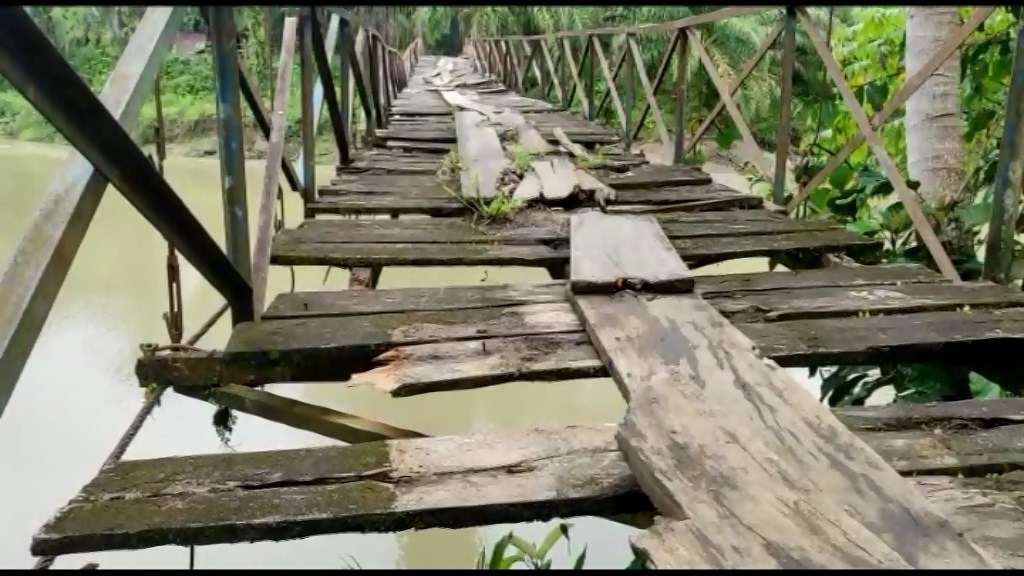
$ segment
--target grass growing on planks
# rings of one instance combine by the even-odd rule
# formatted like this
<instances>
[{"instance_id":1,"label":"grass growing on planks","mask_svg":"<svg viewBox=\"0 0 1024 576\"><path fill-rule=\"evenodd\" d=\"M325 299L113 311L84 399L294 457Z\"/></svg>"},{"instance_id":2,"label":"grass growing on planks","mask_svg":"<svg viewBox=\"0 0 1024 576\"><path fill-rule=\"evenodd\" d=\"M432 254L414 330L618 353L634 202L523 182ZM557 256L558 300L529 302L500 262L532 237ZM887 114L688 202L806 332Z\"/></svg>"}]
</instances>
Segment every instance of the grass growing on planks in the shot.
<instances>
[{"instance_id":1,"label":"grass growing on planks","mask_svg":"<svg viewBox=\"0 0 1024 576\"><path fill-rule=\"evenodd\" d=\"M500 193L489 199L481 198L479 194L479 181L474 178L472 194L464 194L459 191L453 190L442 183L441 186L467 208L474 224L478 223L485 224L495 221L508 220L515 216L525 205L520 201L505 193Z\"/></svg>"},{"instance_id":2,"label":"grass growing on planks","mask_svg":"<svg viewBox=\"0 0 1024 576\"><path fill-rule=\"evenodd\" d=\"M530 153L526 147L520 144L511 144L507 146L508 155L512 161L514 169L520 174L524 174L530 167L530 163L535 159L535 155Z\"/></svg>"},{"instance_id":3,"label":"grass growing on planks","mask_svg":"<svg viewBox=\"0 0 1024 576\"><path fill-rule=\"evenodd\" d=\"M529 569L548 570L552 568L552 560L548 557L559 541L565 539L568 553L572 556L570 533L572 524L563 522L554 527L538 545L527 541L511 532L499 539L493 546L489 556L486 547L481 549L476 564L476 569L497 570L509 570L519 565ZM586 561L587 550L585 546L582 551L572 559L572 570L582 570ZM635 557L624 569L644 569L643 561Z\"/></svg>"}]
</instances>

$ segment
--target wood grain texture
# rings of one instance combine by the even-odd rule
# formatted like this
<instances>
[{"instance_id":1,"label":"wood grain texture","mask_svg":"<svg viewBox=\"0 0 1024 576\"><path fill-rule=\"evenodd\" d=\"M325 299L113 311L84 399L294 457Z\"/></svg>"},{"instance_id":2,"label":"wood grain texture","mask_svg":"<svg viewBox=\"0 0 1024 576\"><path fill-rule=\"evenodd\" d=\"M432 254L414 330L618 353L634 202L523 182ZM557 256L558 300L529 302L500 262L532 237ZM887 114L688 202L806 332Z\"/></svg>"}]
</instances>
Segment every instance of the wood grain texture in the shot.
<instances>
[{"instance_id":1,"label":"wood grain texture","mask_svg":"<svg viewBox=\"0 0 1024 576\"><path fill-rule=\"evenodd\" d=\"M462 168L460 177L462 195L468 197L492 198L498 194L498 183L503 172L511 167L511 163L504 152L497 132L484 115L471 110L460 110L455 112L459 157Z\"/></svg>"},{"instance_id":2,"label":"wood grain texture","mask_svg":"<svg viewBox=\"0 0 1024 576\"><path fill-rule=\"evenodd\" d=\"M778 366L757 356L753 343L698 296L667 296L650 299L623 293L612 296L574 296L573 301L610 373L630 403L618 440L640 484L666 519L634 539L634 546L657 568L966 567L991 567L990 561L861 440L857 439Z\"/></svg>"},{"instance_id":3,"label":"wood grain texture","mask_svg":"<svg viewBox=\"0 0 1024 576\"><path fill-rule=\"evenodd\" d=\"M575 167L568 161L560 157L549 158L530 162L530 167L540 180L541 186L541 197L548 201L558 201L563 200L570 196L577 187L577 183Z\"/></svg>"},{"instance_id":4,"label":"wood grain texture","mask_svg":"<svg viewBox=\"0 0 1024 576\"><path fill-rule=\"evenodd\" d=\"M31 550L36 556L114 549L136 549L167 545L192 545L290 539L339 532L393 532L419 528L476 526L482 524L540 520L556 517L623 513L648 507L642 494L635 490L626 467L614 445L612 427L555 431L532 431L375 442L351 446L124 461L106 469L35 535Z\"/></svg>"},{"instance_id":5,"label":"wood grain texture","mask_svg":"<svg viewBox=\"0 0 1024 576\"><path fill-rule=\"evenodd\" d=\"M171 544L180 545L275 540L338 532L392 531L441 525L468 526L497 522L545 520L553 516L605 515L652 511L616 445L613 427L587 427L379 442L350 446L123 461L103 471L33 538L33 554L140 548ZM1017 472L990 478L960 478L928 476L907 480L960 529L1006 567L1024 567L1024 478Z\"/></svg>"},{"instance_id":6,"label":"wood grain texture","mask_svg":"<svg viewBox=\"0 0 1024 576\"><path fill-rule=\"evenodd\" d=\"M570 287L575 294L610 293L625 289L670 293L692 292L694 285L694 278L663 232L657 220L653 216L610 215L595 211L574 213L571 218L571 236Z\"/></svg>"}]
</instances>

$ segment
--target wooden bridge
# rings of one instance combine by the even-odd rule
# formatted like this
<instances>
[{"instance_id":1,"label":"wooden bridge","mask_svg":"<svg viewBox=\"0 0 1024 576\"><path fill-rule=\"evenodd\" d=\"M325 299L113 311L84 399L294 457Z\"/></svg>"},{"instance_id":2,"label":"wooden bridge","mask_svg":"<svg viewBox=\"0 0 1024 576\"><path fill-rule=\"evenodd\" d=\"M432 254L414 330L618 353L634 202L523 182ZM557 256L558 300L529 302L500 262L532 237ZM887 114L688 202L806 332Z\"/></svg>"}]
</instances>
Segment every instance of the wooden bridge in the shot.
<instances>
[{"instance_id":1,"label":"wooden bridge","mask_svg":"<svg viewBox=\"0 0 1024 576\"><path fill-rule=\"evenodd\" d=\"M1000 283L961 282L899 174L888 174L942 273L917 265L875 265L881 245L829 221L791 218L782 205L798 206L813 185L789 195L783 177L786 145L776 154L774 202L726 186L682 161L687 144L666 127L655 97L671 64L697 55L721 93L723 111L750 137L731 95L738 89L719 79L701 44L699 26L772 8L729 8L675 22L536 37L473 39L462 58L426 56L420 39L400 51L342 9L304 10L285 22L274 101L268 113L237 54L231 8L209 9L215 61L227 236L223 253L161 177L162 148L154 166L128 136L182 16L182 8L150 8L99 99L90 92L19 7L0 8L0 70L79 150L3 276L0 312L4 404L37 335L102 191L109 180L225 297L235 329L222 351L194 348L205 329L184 343L171 273L170 346L145 346L136 368L140 385L155 391L137 421L139 426L165 389L344 441L349 446L120 461L131 434L89 484L38 531L30 548L38 557L103 550L291 539L320 534L469 526L588 515L627 519L646 528L633 543L650 567L1024 567L1021 440L1024 399L827 409L779 367L938 361L1000 379L1018 371L1024 337L1024 294ZM316 382L369 386L399 397L533 380L566 380L610 375L629 402L619 425L436 437L261 391L267 383ZM529 266L547 269L550 283L375 289L384 266ZM250 250L241 149L241 100L245 99L270 143L257 228ZM335 266L352 271L349 290L266 294L267 266ZM758 57L782 38L784 110L791 93L794 26L805 26L843 95L850 90L804 9L777 9L782 20ZM651 163L633 151L634 74L674 163ZM284 157L287 98L297 35L300 47L303 149L297 167ZM340 157L335 179L316 185L312 137L323 99ZM693 267L749 256L769 256L792 271L710 276L691 273ZM893 101L894 110L991 11L982 7ZM304 221L292 229L274 225L281 175L304 200ZM663 64L652 83L633 37L647 33L671 33ZM1018 119L1008 113L1006 159L1008 197L1020 193ZM873 151L894 170L872 124L854 99L848 103ZM612 68L601 38L625 33L625 50ZM619 113L619 125L602 126L591 118L610 101ZM685 98L686 74L676 74L675 95ZM607 94L595 94L595 74L606 77ZM331 76L335 45L343 73ZM1011 96L1023 97L1019 72Z\"/></svg>"}]
</instances>

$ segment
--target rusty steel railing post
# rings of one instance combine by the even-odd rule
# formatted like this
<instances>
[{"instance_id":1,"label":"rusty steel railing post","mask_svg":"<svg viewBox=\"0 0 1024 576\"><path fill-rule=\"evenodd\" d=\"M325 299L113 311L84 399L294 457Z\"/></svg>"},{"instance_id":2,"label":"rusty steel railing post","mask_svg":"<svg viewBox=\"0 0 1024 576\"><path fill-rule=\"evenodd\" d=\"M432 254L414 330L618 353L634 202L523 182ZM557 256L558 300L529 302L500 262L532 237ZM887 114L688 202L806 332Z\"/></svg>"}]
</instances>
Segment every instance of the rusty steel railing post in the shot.
<instances>
[{"instance_id":1,"label":"rusty steel railing post","mask_svg":"<svg viewBox=\"0 0 1024 576\"><path fill-rule=\"evenodd\" d=\"M1024 21L1022 21L1018 33L1007 106L1000 156L995 179L989 231L986 241L983 273L985 278L996 282L1005 283L1011 280L1017 220L1024 177Z\"/></svg>"},{"instance_id":2,"label":"rusty steel railing post","mask_svg":"<svg viewBox=\"0 0 1024 576\"><path fill-rule=\"evenodd\" d=\"M793 77L796 53L796 31L797 17L794 7L787 7L785 14L785 24L782 36L782 67L779 123L775 156L775 165L772 195L773 203L779 206L785 206L785 191L788 154L791 136L790 131L791 125Z\"/></svg>"},{"instance_id":3,"label":"rusty steel railing post","mask_svg":"<svg viewBox=\"0 0 1024 576\"><path fill-rule=\"evenodd\" d=\"M305 215L306 219L312 217L309 207L316 199L315 154L315 138L316 138L313 109L313 76L315 63L313 57L313 34L312 29L314 24L310 8L303 8L300 13L299 21L300 71L301 144L302 156L302 193Z\"/></svg>"},{"instance_id":4,"label":"rusty steel railing post","mask_svg":"<svg viewBox=\"0 0 1024 576\"><path fill-rule=\"evenodd\" d=\"M232 7L209 7L210 15L216 100L218 147L224 212L225 242L227 256L246 279L251 278L251 265L243 132L241 110L236 31Z\"/></svg>"},{"instance_id":5,"label":"rusty steel railing post","mask_svg":"<svg viewBox=\"0 0 1024 576\"><path fill-rule=\"evenodd\" d=\"M684 163L684 156L687 124L686 120L688 89L688 35L681 29L678 34L676 60L675 94L675 136L673 144L673 164L680 164Z\"/></svg>"}]
</instances>

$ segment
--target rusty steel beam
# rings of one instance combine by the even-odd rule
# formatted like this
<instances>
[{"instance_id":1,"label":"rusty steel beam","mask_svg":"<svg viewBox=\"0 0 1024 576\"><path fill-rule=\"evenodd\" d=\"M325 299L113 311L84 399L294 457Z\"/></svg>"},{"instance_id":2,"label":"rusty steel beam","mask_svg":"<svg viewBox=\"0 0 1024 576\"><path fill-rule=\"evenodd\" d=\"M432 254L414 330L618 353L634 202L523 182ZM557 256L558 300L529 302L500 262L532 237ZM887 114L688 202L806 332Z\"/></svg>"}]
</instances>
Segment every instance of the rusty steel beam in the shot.
<instances>
[{"instance_id":1,"label":"rusty steel beam","mask_svg":"<svg viewBox=\"0 0 1024 576\"><path fill-rule=\"evenodd\" d=\"M2 7L0 11L0 73L117 189L231 304L234 322L252 319L251 286L147 158L128 133L65 60L21 7Z\"/></svg>"},{"instance_id":2,"label":"rusty steel beam","mask_svg":"<svg viewBox=\"0 0 1024 576\"><path fill-rule=\"evenodd\" d=\"M225 244L228 257L246 279L251 278L251 268L243 130L241 114L240 87L234 7L209 7L210 15L216 100L218 147L224 212Z\"/></svg>"},{"instance_id":3,"label":"rusty steel beam","mask_svg":"<svg viewBox=\"0 0 1024 576\"><path fill-rule=\"evenodd\" d=\"M1018 33L1005 119L1003 135L993 191L993 198L990 225L985 247L984 276L988 279L1003 283L1011 280L1016 227L1024 176L1024 23L1022 23Z\"/></svg>"},{"instance_id":4,"label":"rusty steel beam","mask_svg":"<svg viewBox=\"0 0 1024 576\"><path fill-rule=\"evenodd\" d=\"M107 179L79 152L73 151L64 160L43 196L39 210L31 222L0 277L0 416L6 406L98 207L108 183ZM108 112L128 131L135 128L142 105L150 94L162 63L185 16L185 7L149 7L109 77L100 97ZM4 13L16 9L5 6Z\"/></svg>"}]
</instances>

